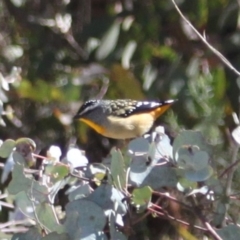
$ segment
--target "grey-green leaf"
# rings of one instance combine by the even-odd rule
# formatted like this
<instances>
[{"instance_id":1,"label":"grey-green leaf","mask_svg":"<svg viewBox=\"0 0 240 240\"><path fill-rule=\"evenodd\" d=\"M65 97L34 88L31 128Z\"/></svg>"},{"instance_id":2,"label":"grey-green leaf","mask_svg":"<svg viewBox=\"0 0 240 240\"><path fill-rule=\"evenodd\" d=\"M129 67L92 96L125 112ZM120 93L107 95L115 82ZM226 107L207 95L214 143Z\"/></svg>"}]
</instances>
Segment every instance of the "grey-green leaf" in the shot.
<instances>
[{"instance_id":1,"label":"grey-green leaf","mask_svg":"<svg viewBox=\"0 0 240 240\"><path fill-rule=\"evenodd\" d=\"M96 233L96 231L101 231L104 227L106 223L106 218L102 209L102 208L92 201L79 199L71 202L66 205L66 220L64 224L65 230L70 236L71 239L79 239L75 237L77 237L85 231L85 236L91 235Z\"/></svg>"},{"instance_id":2,"label":"grey-green leaf","mask_svg":"<svg viewBox=\"0 0 240 240\"><path fill-rule=\"evenodd\" d=\"M113 51L116 46L118 39L120 30L120 26L121 22L118 18L112 25L108 31L106 32L101 41L100 45L97 50L96 52L96 56L97 60L101 60L105 58Z\"/></svg>"},{"instance_id":3,"label":"grey-green leaf","mask_svg":"<svg viewBox=\"0 0 240 240\"><path fill-rule=\"evenodd\" d=\"M63 230L62 226L59 224L54 212L53 206L47 203L41 203L37 205L35 209L36 213L36 214L38 218L37 220L40 221L42 225L50 231L54 231L63 232ZM62 231L61 231L61 227L62 229Z\"/></svg>"},{"instance_id":4,"label":"grey-green leaf","mask_svg":"<svg viewBox=\"0 0 240 240\"><path fill-rule=\"evenodd\" d=\"M124 159L120 150L118 150L114 148L111 152L112 159L111 160L111 174L115 185L117 189L121 190L125 188L126 184L126 172L125 168Z\"/></svg>"},{"instance_id":5,"label":"grey-green leaf","mask_svg":"<svg viewBox=\"0 0 240 240\"><path fill-rule=\"evenodd\" d=\"M184 171L184 174L187 179L191 181L198 182L204 181L208 179L212 175L213 171L212 167L210 166L208 166L198 171L192 170L189 169Z\"/></svg>"},{"instance_id":6,"label":"grey-green leaf","mask_svg":"<svg viewBox=\"0 0 240 240\"><path fill-rule=\"evenodd\" d=\"M127 206L124 204L123 200L125 196L122 193L122 192L112 186L108 184L103 184L97 188L93 193L89 195L87 199L88 199L96 203L97 204L106 211L109 210L113 210L120 214L126 214L127 210ZM117 209L115 209L115 205L117 202Z\"/></svg>"},{"instance_id":7,"label":"grey-green leaf","mask_svg":"<svg viewBox=\"0 0 240 240\"><path fill-rule=\"evenodd\" d=\"M217 232L222 239L223 240L235 240L239 239L240 233L240 228L238 226L234 225L229 225L221 229L217 230Z\"/></svg>"},{"instance_id":8,"label":"grey-green leaf","mask_svg":"<svg viewBox=\"0 0 240 240\"><path fill-rule=\"evenodd\" d=\"M132 196L132 200L135 205L145 206L148 205L151 200L152 192L151 188L148 186L144 186L146 187L139 188L135 188L133 191Z\"/></svg>"},{"instance_id":9,"label":"grey-green leaf","mask_svg":"<svg viewBox=\"0 0 240 240\"><path fill-rule=\"evenodd\" d=\"M0 147L0 157L5 158L7 158L12 152L15 146L15 141L11 139L6 139L8 140L4 141Z\"/></svg>"},{"instance_id":10,"label":"grey-green leaf","mask_svg":"<svg viewBox=\"0 0 240 240\"><path fill-rule=\"evenodd\" d=\"M210 155L211 153L211 149L209 145L208 145L203 137L203 136L200 131L184 130L186 131L182 131L175 139L173 143L173 156L175 160L176 158L176 154L180 147L190 145L190 146L194 145L199 147L199 149L208 152Z\"/></svg>"}]
</instances>

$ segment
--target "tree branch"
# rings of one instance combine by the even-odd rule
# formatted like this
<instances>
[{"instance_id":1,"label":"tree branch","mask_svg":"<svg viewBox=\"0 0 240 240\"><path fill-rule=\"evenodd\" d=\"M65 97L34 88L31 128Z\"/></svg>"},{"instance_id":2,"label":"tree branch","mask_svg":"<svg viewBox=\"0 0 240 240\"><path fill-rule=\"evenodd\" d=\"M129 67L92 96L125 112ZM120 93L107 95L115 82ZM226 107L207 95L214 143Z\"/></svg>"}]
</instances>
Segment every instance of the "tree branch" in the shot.
<instances>
[{"instance_id":1,"label":"tree branch","mask_svg":"<svg viewBox=\"0 0 240 240\"><path fill-rule=\"evenodd\" d=\"M175 8L181 17L190 27L201 40L220 60L229 68L235 73L239 76L240 76L240 72L234 67L226 57L210 44L208 42L206 39L205 34L204 35L200 34L197 30L191 23L184 15L179 8L176 3L175 0L172 0L172 2Z\"/></svg>"}]
</instances>

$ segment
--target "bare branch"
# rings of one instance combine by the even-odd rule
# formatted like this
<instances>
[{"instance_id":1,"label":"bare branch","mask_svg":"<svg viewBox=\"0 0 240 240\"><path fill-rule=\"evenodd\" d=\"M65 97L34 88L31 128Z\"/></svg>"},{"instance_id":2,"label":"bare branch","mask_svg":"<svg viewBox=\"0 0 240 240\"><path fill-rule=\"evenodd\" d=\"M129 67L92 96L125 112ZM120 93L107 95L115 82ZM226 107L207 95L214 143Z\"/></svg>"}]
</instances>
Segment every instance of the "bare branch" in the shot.
<instances>
[{"instance_id":1,"label":"bare branch","mask_svg":"<svg viewBox=\"0 0 240 240\"><path fill-rule=\"evenodd\" d=\"M172 2L175 8L181 17L190 27L195 33L202 41L217 57L229 68L235 73L239 76L240 76L240 72L232 65L226 57L210 44L209 44L207 40L206 41L205 32L204 35L200 34L197 30L191 23L184 15L179 8L176 3L175 0L172 0Z\"/></svg>"}]
</instances>

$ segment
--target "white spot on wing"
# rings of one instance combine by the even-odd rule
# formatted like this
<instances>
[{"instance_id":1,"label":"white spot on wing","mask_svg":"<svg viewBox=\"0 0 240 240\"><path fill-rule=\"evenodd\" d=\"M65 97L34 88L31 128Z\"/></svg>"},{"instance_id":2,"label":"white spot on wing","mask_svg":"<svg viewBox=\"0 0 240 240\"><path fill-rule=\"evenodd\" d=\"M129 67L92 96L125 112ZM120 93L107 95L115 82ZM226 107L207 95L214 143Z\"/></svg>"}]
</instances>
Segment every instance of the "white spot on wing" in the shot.
<instances>
[{"instance_id":1,"label":"white spot on wing","mask_svg":"<svg viewBox=\"0 0 240 240\"><path fill-rule=\"evenodd\" d=\"M156 102L151 102L151 105L149 106L154 107L161 105L160 104Z\"/></svg>"},{"instance_id":2,"label":"white spot on wing","mask_svg":"<svg viewBox=\"0 0 240 240\"><path fill-rule=\"evenodd\" d=\"M169 104L175 102L177 100L166 100L165 103Z\"/></svg>"}]
</instances>

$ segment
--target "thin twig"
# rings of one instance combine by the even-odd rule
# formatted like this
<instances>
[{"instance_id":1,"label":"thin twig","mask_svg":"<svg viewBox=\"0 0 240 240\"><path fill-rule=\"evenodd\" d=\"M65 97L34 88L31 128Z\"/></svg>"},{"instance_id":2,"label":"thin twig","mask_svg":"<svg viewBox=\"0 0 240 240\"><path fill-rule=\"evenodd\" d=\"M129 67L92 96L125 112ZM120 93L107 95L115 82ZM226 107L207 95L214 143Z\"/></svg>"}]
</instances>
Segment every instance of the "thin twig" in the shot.
<instances>
[{"instance_id":1,"label":"thin twig","mask_svg":"<svg viewBox=\"0 0 240 240\"><path fill-rule=\"evenodd\" d=\"M207 229L209 233L210 235L211 233L212 238L216 240L222 240L222 239L218 234L214 228L206 219L206 218L202 213L202 212L196 204L196 202L194 198L193 197L191 198L190 199L192 203L192 210L195 215L199 218L202 223Z\"/></svg>"},{"instance_id":2,"label":"thin twig","mask_svg":"<svg viewBox=\"0 0 240 240\"><path fill-rule=\"evenodd\" d=\"M209 233L211 233L212 237L216 240L222 240L222 238L218 235L214 229L205 219L201 214L196 211L194 206L192 206L185 204L177 199L165 193L157 192L154 191L153 193L157 195L165 197L172 201L176 202L180 204L185 207L190 208L193 212L202 222L204 226L205 226ZM163 214L161 213L159 212L159 214ZM172 217L174 218L173 220L176 218ZM180 221L182 221L181 219Z\"/></svg>"},{"instance_id":3,"label":"thin twig","mask_svg":"<svg viewBox=\"0 0 240 240\"><path fill-rule=\"evenodd\" d=\"M226 186L226 194L227 196L231 194L232 185L232 181L235 170L236 172L237 167L235 163L237 162L237 156L239 149L239 145L238 147L235 143L233 146L233 150L231 162L231 165L235 165L231 168L231 171L228 171L228 176Z\"/></svg>"},{"instance_id":4,"label":"thin twig","mask_svg":"<svg viewBox=\"0 0 240 240\"><path fill-rule=\"evenodd\" d=\"M77 54L81 56L84 60L87 59L88 55L86 51L80 46L73 36L73 35L70 31L64 34L63 35L72 48L76 51Z\"/></svg>"},{"instance_id":5,"label":"thin twig","mask_svg":"<svg viewBox=\"0 0 240 240\"><path fill-rule=\"evenodd\" d=\"M210 44L208 42L206 39L205 34L204 35L200 34L187 18L185 17L179 8L174 0L172 0L172 2L175 8L181 17L190 27L197 35L202 41L217 57L228 67L235 73L239 76L240 76L240 72L234 67L233 66L227 58L215 48Z\"/></svg>"},{"instance_id":6,"label":"thin twig","mask_svg":"<svg viewBox=\"0 0 240 240\"><path fill-rule=\"evenodd\" d=\"M25 225L31 223L31 219L30 221L27 217L27 219L21 220L17 220L9 221L5 223L0 224L0 228L1 230L3 229L11 226L14 227L17 225Z\"/></svg>"},{"instance_id":7,"label":"thin twig","mask_svg":"<svg viewBox=\"0 0 240 240\"><path fill-rule=\"evenodd\" d=\"M172 201L176 202L189 209L192 209L192 206L186 204L173 197L166 193L156 192L158 191L153 191L153 194L156 195L164 197Z\"/></svg>"},{"instance_id":8,"label":"thin twig","mask_svg":"<svg viewBox=\"0 0 240 240\"><path fill-rule=\"evenodd\" d=\"M108 89L109 85L109 79L107 77L103 76L102 79L102 85L100 90L96 97L96 99L103 99L103 98L105 95Z\"/></svg>"},{"instance_id":9,"label":"thin twig","mask_svg":"<svg viewBox=\"0 0 240 240\"><path fill-rule=\"evenodd\" d=\"M222 240L222 239L217 233L213 227L212 227L210 223L206 221L203 217L198 216L202 222L211 234L214 239L217 240Z\"/></svg>"},{"instance_id":10,"label":"thin twig","mask_svg":"<svg viewBox=\"0 0 240 240\"><path fill-rule=\"evenodd\" d=\"M158 215L158 216L165 217L167 219L175 221L187 226L191 226L197 229L204 231L208 231L208 229L206 228L200 227L202 226L192 225L189 223L180 219L176 218L172 216L167 213L163 213L159 212L152 208L148 208L149 211Z\"/></svg>"},{"instance_id":11,"label":"thin twig","mask_svg":"<svg viewBox=\"0 0 240 240\"><path fill-rule=\"evenodd\" d=\"M46 228L48 227L46 226L42 223L38 217L36 209L35 202L36 201L34 197L33 196L33 180L31 186L30 191L29 196L28 196L31 202L33 210L33 212L35 219L34 219L40 226L40 227L46 231L47 230L49 234L50 230L51 229Z\"/></svg>"},{"instance_id":12,"label":"thin twig","mask_svg":"<svg viewBox=\"0 0 240 240\"><path fill-rule=\"evenodd\" d=\"M231 164L230 165L230 166L225 169L218 177L219 180L221 178L226 174L239 163L240 163L240 159L237 160Z\"/></svg>"},{"instance_id":13,"label":"thin twig","mask_svg":"<svg viewBox=\"0 0 240 240\"><path fill-rule=\"evenodd\" d=\"M14 205L13 204L2 201L0 201L0 206L2 206L12 209L14 209Z\"/></svg>"},{"instance_id":14,"label":"thin twig","mask_svg":"<svg viewBox=\"0 0 240 240\"><path fill-rule=\"evenodd\" d=\"M11 227L13 228L9 228L1 229L2 234L3 233L16 233L27 232L25 231L29 230L29 228L23 227Z\"/></svg>"}]
</instances>

